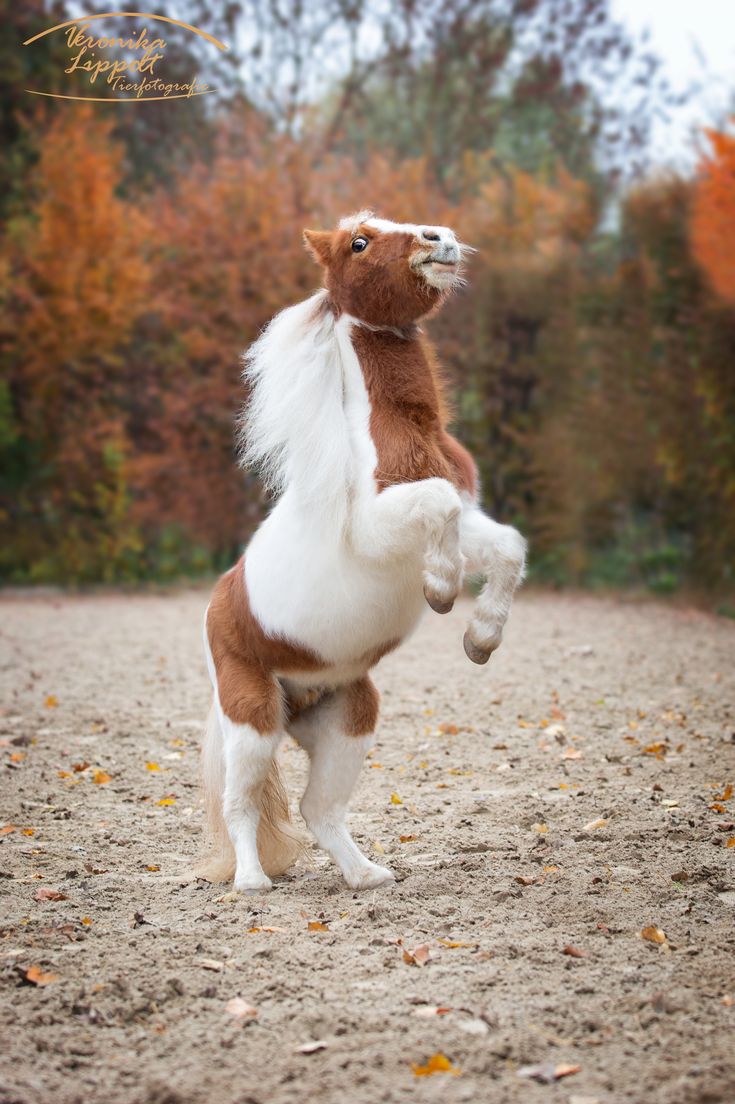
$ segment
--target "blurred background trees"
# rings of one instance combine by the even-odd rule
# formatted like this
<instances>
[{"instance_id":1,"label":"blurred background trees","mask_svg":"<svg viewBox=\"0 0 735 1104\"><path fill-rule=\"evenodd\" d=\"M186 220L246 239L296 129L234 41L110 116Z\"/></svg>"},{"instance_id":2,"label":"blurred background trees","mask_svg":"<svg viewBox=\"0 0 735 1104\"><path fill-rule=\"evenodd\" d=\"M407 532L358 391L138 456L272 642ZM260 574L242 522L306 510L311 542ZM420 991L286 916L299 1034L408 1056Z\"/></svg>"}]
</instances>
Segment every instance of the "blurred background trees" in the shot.
<instances>
[{"instance_id":1,"label":"blurred background trees","mask_svg":"<svg viewBox=\"0 0 735 1104\"><path fill-rule=\"evenodd\" d=\"M164 578L218 568L232 561L265 507L259 486L234 465L232 421L242 400L238 356L276 310L311 293L320 277L300 245L304 226L329 226L349 210L369 206L391 218L447 223L479 250L469 267L469 284L431 324L451 381L456 431L479 459L488 509L530 536L535 578L553 582L644 586L663 594L685 585L720 595L734 587L735 522L735 138L713 130L696 175L658 175L646 161L653 112L678 108L655 59L611 19L606 0L255 0L216 6L199 1L155 9L203 27L233 46L227 56L204 48L186 32L166 34L177 74L205 76L219 94L190 101L126 106L35 101L18 90L59 81L53 35L36 55L17 44L65 13L38 0L3 13L17 41L5 42L0 114L4 143L0 261L0 573L9 581L80 581Z\"/></svg>"}]
</instances>

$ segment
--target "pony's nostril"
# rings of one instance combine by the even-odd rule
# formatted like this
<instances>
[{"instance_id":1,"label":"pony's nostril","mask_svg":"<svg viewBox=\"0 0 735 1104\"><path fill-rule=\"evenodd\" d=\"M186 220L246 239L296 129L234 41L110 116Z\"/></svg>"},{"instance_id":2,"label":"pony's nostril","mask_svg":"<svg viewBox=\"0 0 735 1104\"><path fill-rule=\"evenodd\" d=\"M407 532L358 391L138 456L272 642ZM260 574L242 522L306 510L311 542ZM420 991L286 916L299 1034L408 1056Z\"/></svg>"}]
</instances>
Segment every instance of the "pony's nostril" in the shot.
<instances>
[{"instance_id":1,"label":"pony's nostril","mask_svg":"<svg viewBox=\"0 0 735 1104\"><path fill-rule=\"evenodd\" d=\"M426 240L434 242L440 241L440 234L433 230L425 229L422 232L422 237Z\"/></svg>"}]
</instances>

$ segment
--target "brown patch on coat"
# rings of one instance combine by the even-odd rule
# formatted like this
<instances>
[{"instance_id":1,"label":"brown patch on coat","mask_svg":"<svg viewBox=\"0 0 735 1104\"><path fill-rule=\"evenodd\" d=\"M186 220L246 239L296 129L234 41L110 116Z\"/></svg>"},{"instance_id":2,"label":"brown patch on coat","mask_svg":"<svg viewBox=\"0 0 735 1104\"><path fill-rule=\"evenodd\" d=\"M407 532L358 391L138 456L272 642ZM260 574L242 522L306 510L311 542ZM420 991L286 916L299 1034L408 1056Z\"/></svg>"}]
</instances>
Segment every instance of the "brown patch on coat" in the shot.
<instances>
[{"instance_id":1,"label":"brown patch on coat","mask_svg":"<svg viewBox=\"0 0 735 1104\"><path fill-rule=\"evenodd\" d=\"M344 730L346 734L356 737L371 734L376 727L379 709L380 696L376 686L367 675L347 685L345 689L345 699Z\"/></svg>"},{"instance_id":2,"label":"brown patch on coat","mask_svg":"<svg viewBox=\"0 0 735 1104\"><path fill-rule=\"evenodd\" d=\"M273 732L283 725L283 692L273 671L304 672L318 672L328 666L323 659L309 650L282 638L268 636L253 615L249 605L242 557L234 567L220 578L214 589L207 617L207 633L215 669L221 706L226 716L237 724L249 724L261 733Z\"/></svg>"},{"instance_id":3,"label":"brown patch on coat","mask_svg":"<svg viewBox=\"0 0 735 1104\"><path fill-rule=\"evenodd\" d=\"M442 382L435 364L431 348L423 337L403 338L388 331L375 331L356 325L352 333L353 344L362 370L371 406L370 431L378 457L375 477L379 490L391 485L435 477L447 479L460 489L475 495L477 486L476 467L467 450L446 431L444 424L447 414Z\"/></svg>"},{"instance_id":4,"label":"brown patch on coat","mask_svg":"<svg viewBox=\"0 0 735 1104\"><path fill-rule=\"evenodd\" d=\"M445 430L441 430L439 441L439 446L449 463L452 470L451 480L459 489L468 493L473 499L477 499L479 479L477 467L473 458L467 449L457 440Z\"/></svg>"}]
</instances>

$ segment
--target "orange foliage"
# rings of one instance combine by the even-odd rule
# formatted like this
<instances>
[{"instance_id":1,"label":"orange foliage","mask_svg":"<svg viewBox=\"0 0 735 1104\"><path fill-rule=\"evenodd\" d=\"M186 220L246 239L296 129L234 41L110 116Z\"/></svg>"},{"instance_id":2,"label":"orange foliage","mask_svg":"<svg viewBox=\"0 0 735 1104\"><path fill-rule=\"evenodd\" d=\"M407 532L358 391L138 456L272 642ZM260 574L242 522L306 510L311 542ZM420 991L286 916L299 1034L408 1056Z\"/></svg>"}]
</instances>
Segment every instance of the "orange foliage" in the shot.
<instances>
[{"instance_id":1,"label":"orange foliage","mask_svg":"<svg viewBox=\"0 0 735 1104\"><path fill-rule=\"evenodd\" d=\"M707 131L713 152L700 166L700 177L695 191L691 222L691 237L695 257L706 273L715 291L728 302L735 303L735 137L721 132Z\"/></svg>"}]
</instances>

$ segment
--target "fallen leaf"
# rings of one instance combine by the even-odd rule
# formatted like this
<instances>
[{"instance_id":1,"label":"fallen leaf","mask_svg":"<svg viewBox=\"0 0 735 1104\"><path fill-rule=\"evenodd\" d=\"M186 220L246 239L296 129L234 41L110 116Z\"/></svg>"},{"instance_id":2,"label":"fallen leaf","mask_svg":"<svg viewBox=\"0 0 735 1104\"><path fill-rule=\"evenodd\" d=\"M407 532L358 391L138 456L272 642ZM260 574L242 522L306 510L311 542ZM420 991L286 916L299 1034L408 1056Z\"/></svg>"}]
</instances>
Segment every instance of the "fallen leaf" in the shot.
<instances>
[{"instance_id":1,"label":"fallen leaf","mask_svg":"<svg viewBox=\"0 0 735 1104\"><path fill-rule=\"evenodd\" d=\"M81 924L87 927L93 925L93 921L90 917L86 917L86 916L81 918Z\"/></svg>"},{"instance_id":2,"label":"fallen leaf","mask_svg":"<svg viewBox=\"0 0 735 1104\"><path fill-rule=\"evenodd\" d=\"M105 771L101 769L95 769L93 773L93 782L96 784L103 785L109 783L112 779L110 775Z\"/></svg>"},{"instance_id":3,"label":"fallen leaf","mask_svg":"<svg viewBox=\"0 0 735 1104\"><path fill-rule=\"evenodd\" d=\"M54 694L50 694L45 697L44 703L45 708L54 708L58 707L59 703L58 699Z\"/></svg>"},{"instance_id":4,"label":"fallen leaf","mask_svg":"<svg viewBox=\"0 0 735 1104\"><path fill-rule=\"evenodd\" d=\"M525 886L529 886L535 884L538 879L532 876L524 876L520 875L516 876L514 880L518 883Z\"/></svg>"},{"instance_id":5,"label":"fallen leaf","mask_svg":"<svg viewBox=\"0 0 735 1104\"><path fill-rule=\"evenodd\" d=\"M317 1040L307 1042L295 1048L295 1052L300 1054L309 1055L327 1048L328 1044L325 1040Z\"/></svg>"},{"instance_id":6,"label":"fallen leaf","mask_svg":"<svg viewBox=\"0 0 735 1104\"><path fill-rule=\"evenodd\" d=\"M285 933L287 929L275 926L254 926L247 930L249 934L264 932L269 933L273 933L278 932Z\"/></svg>"},{"instance_id":7,"label":"fallen leaf","mask_svg":"<svg viewBox=\"0 0 735 1104\"><path fill-rule=\"evenodd\" d=\"M240 997L233 997L227 1003L224 1010L230 1015L239 1020L256 1018L258 1014L257 1009Z\"/></svg>"},{"instance_id":8,"label":"fallen leaf","mask_svg":"<svg viewBox=\"0 0 735 1104\"><path fill-rule=\"evenodd\" d=\"M379 841L375 840L372 844L373 849L376 853L381 854L385 854L385 850L383 846Z\"/></svg>"},{"instance_id":9,"label":"fallen leaf","mask_svg":"<svg viewBox=\"0 0 735 1104\"><path fill-rule=\"evenodd\" d=\"M549 830L548 825L540 823L537 823L532 826L532 830L540 834L546 834Z\"/></svg>"},{"instance_id":10,"label":"fallen leaf","mask_svg":"<svg viewBox=\"0 0 735 1104\"><path fill-rule=\"evenodd\" d=\"M583 950L571 945L566 945L563 949L562 953L565 955L576 958L585 958L589 957L589 952Z\"/></svg>"},{"instance_id":11,"label":"fallen leaf","mask_svg":"<svg viewBox=\"0 0 735 1104\"><path fill-rule=\"evenodd\" d=\"M155 772L160 771L160 767L158 763L151 761L146 763L146 768L148 771Z\"/></svg>"},{"instance_id":12,"label":"fallen leaf","mask_svg":"<svg viewBox=\"0 0 735 1104\"><path fill-rule=\"evenodd\" d=\"M450 1060L440 1051L430 1056L424 1065L420 1065L415 1063L411 1063L411 1067L415 1076L428 1076L439 1073L449 1073L453 1075L460 1075L461 1071L458 1067L454 1066Z\"/></svg>"},{"instance_id":13,"label":"fallen leaf","mask_svg":"<svg viewBox=\"0 0 735 1104\"><path fill-rule=\"evenodd\" d=\"M442 723L438 725L438 732L442 734L458 735L461 729L456 724L448 723Z\"/></svg>"},{"instance_id":14,"label":"fallen leaf","mask_svg":"<svg viewBox=\"0 0 735 1104\"><path fill-rule=\"evenodd\" d=\"M29 836L29 837L34 835L35 829L33 828L27 828L22 830L22 834L25 836Z\"/></svg>"},{"instance_id":15,"label":"fallen leaf","mask_svg":"<svg viewBox=\"0 0 735 1104\"><path fill-rule=\"evenodd\" d=\"M148 871L152 872L156 872L160 871L160 866L157 864L149 864L144 868Z\"/></svg>"},{"instance_id":16,"label":"fallen leaf","mask_svg":"<svg viewBox=\"0 0 735 1104\"><path fill-rule=\"evenodd\" d=\"M44 972L40 966L35 965L28 968L24 973L24 977L28 982L37 986L42 987L53 983L59 980L59 975L52 973Z\"/></svg>"},{"instance_id":17,"label":"fallen leaf","mask_svg":"<svg viewBox=\"0 0 735 1104\"><path fill-rule=\"evenodd\" d=\"M0 828L0 835L5 835L13 832L17 830L17 826L13 824L8 824Z\"/></svg>"},{"instance_id":18,"label":"fallen leaf","mask_svg":"<svg viewBox=\"0 0 735 1104\"><path fill-rule=\"evenodd\" d=\"M561 758L567 760L577 760L582 758L583 756L582 752L578 749L571 747L567 747L562 754Z\"/></svg>"},{"instance_id":19,"label":"fallen leaf","mask_svg":"<svg viewBox=\"0 0 735 1104\"><path fill-rule=\"evenodd\" d=\"M418 838L412 834L407 835L401 835L399 838L401 843L411 842L416 840Z\"/></svg>"},{"instance_id":20,"label":"fallen leaf","mask_svg":"<svg viewBox=\"0 0 735 1104\"><path fill-rule=\"evenodd\" d=\"M583 831L588 832L604 828L608 825L610 819L602 818L598 818L590 822L583 826Z\"/></svg>"},{"instance_id":21,"label":"fallen leaf","mask_svg":"<svg viewBox=\"0 0 735 1104\"><path fill-rule=\"evenodd\" d=\"M71 772L63 770L57 770L57 776L62 779L73 777L72 776Z\"/></svg>"},{"instance_id":22,"label":"fallen leaf","mask_svg":"<svg viewBox=\"0 0 735 1104\"><path fill-rule=\"evenodd\" d=\"M90 765L86 760L80 763L74 764L72 768L74 772L78 773L86 771Z\"/></svg>"},{"instance_id":23,"label":"fallen leaf","mask_svg":"<svg viewBox=\"0 0 735 1104\"><path fill-rule=\"evenodd\" d=\"M329 931L328 924L318 920L308 921L307 928L310 931L319 931L317 932Z\"/></svg>"},{"instance_id":24,"label":"fallen leaf","mask_svg":"<svg viewBox=\"0 0 735 1104\"><path fill-rule=\"evenodd\" d=\"M726 846L728 849L733 848L735 848L735 836L733 837L729 837L726 842Z\"/></svg>"},{"instance_id":25,"label":"fallen leaf","mask_svg":"<svg viewBox=\"0 0 735 1104\"><path fill-rule=\"evenodd\" d=\"M648 745L642 749L642 754L649 755L654 755L657 759L661 759L665 758L668 748L667 742L659 741Z\"/></svg>"},{"instance_id":26,"label":"fallen leaf","mask_svg":"<svg viewBox=\"0 0 735 1104\"><path fill-rule=\"evenodd\" d=\"M644 940L658 944L666 944L666 936L663 930L655 926L648 926L641 930L640 935Z\"/></svg>"},{"instance_id":27,"label":"fallen leaf","mask_svg":"<svg viewBox=\"0 0 735 1104\"><path fill-rule=\"evenodd\" d=\"M730 800L733 794L733 783L728 783L723 790L722 794L716 794L715 796L716 800L722 802Z\"/></svg>"},{"instance_id":28,"label":"fallen leaf","mask_svg":"<svg viewBox=\"0 0 735 1104\"><path fill-rule=\"evenodd\" d=\"M437 942L449 948L459 948L476 947L478 943L471 942L455 941L443 938L438 938Z\"/></svg>"},{"instance_id":29,"label":"fallen leaf","mask_svg":"<svg viewBox=\"0 0 735 1104\"><path fill-rule=\"evenodd\" d=\"M550 1084L564 1077L580 1072L581 1067L577 1065L545 1063L547 1064L528 1065L520 1067L516 1073L520 1077L533 1079L541 1083Z\"/></svg>"},{"instance_id":30,"label":"fallen leaf","mask_svg":"<svg viewBox=\"0 0 735 1104\"><path fill-rule=\"evenodd\" d=\"M395 792L392 792L390 799L391 803L395 805L402 805L403 802L399 795Z\"/></svg>"},{"instance_id":31,"label":"fallen leaf","mask_svg":"<svg viewBox=\"0 0 735 1104\"><path fill-rule=\"evenodd\" d=\"M43 887L39 887L34 895L34 899L38 901L57 901L66 900L67 896L63 893L55 889Z\"/></svg>"},{"instance_id":32,"label":"fallen leaf","mask_svg":"<svg viewBox=\"0 0 735 1104\"><path fill-rule=\"evenodd\" d=\"M402 954L403 960L406 964L423 967L429 959L430 955L430 949L429 944L421 944L411 951L404 949Z\"/></svg>"},{"instance_id":33,"label":"fallen leaf","mask_svg":"<svg viewBox=\"0 0 735 1104\"><path fill-rule=\"evenodd\" d=\"M214 972L221 972L224 968L224 963L221 961L212 959L204 958L195 961L194 964L203 969Z\"/></svg>"},{"instance_id":34,"label":"fallen leaf","mask_svg":"<svg viewBox=\"0 0 735 1104\"><path fill-rule=\"evenodd\" d=\"M176 802L176 798L169 796L160 799L155 803L159 806L173 806Z\"/></svg>"},{"instance_id":35,"label":"fallen leaf","mask_svg":"<svg viewBox=\"0 0 735 1104\"><path fill-rule=\"evenodd\" d=\"M425 1005L415 1009L413 1015L420 1018L430 1018L434 1016L447 1014L454 1010L450 1007L436 1006Z\"/></svg>"}]
</instances>

